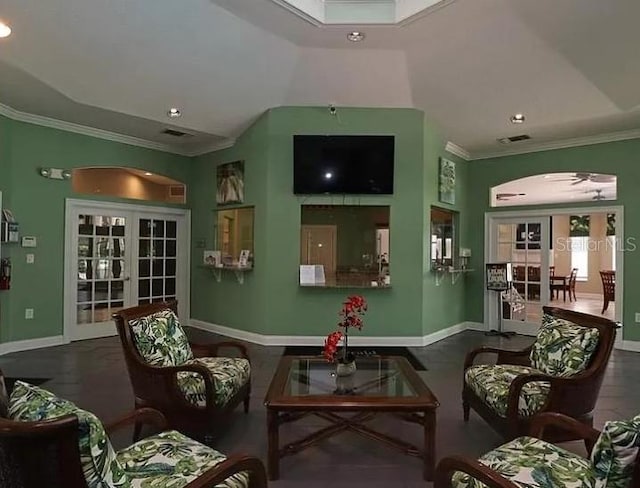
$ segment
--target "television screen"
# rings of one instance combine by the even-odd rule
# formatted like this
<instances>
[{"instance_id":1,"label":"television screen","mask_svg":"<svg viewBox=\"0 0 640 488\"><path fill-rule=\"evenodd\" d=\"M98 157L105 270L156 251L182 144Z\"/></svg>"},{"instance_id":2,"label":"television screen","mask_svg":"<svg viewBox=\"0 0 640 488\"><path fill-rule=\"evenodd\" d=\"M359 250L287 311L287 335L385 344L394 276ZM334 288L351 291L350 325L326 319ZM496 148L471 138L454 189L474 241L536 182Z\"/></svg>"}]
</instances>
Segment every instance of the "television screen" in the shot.
<instances>
[{"instance_id":1,"label":"television screen","mask_svg":"<svg viewBox=\"0 0 640 488\"><path fill-rule=\"evenodd\" d=\"M394 160L394 136L338 136L294 135L294 194L393 194Z\"/></svg>"}]
</instances>

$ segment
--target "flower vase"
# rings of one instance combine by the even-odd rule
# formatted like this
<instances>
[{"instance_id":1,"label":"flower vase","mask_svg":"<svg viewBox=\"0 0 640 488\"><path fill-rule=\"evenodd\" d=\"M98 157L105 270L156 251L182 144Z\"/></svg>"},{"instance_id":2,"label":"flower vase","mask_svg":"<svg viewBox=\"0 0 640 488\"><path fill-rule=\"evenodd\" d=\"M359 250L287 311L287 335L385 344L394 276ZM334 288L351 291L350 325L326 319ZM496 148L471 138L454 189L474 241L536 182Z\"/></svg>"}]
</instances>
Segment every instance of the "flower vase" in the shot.
<instances>
[{"instance_id":1,"label":"flower vase","mask_svg":"<svg viewBox=\"0 0 640 488\"><path fill-rule=\"evenodd\" d=\"M355 359L353 355L349 355L346 359L342 359L337 363L336 370L336 375L341 377L353 375L356 371L356 364Z\"/></svg>"}]
</instances>

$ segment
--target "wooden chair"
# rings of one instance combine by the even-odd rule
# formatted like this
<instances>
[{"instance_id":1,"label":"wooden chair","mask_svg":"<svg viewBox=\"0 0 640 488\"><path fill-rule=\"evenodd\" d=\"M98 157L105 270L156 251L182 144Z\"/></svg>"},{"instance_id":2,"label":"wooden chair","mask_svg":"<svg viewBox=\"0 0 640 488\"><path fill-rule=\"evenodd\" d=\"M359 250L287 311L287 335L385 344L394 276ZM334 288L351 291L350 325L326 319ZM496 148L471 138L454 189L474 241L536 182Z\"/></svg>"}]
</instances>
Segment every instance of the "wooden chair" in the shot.
<instances>
[{"instance_id":1,"label":"wooden chair","mask_svg":"<svg viewBox=\"0 0 640 488\"><path fill-rule=\"evenodd\" d=\"M463 390L462 395L464 420L468 421L471 408L475 411L506 439L511 439L529 432L532 414L544 412L559 412L574 418L587 425L592 426L592 412L596 403L608 361L613 348L617 324L605 318L559 308L543 307L544 319L563 319L581 327L598 329L598 340L588 362L580 373L567 377L551 375L533 368L531 362L531 354L534 344L523 350L517 351L504 350L491 347L481 347L468 352L464 363ZM471 378L480 369L497 379L495 391L501 391L498 400L503 411L491 405L486 394L479 395L474 389L479 387ZM497 354L497 361L495 365L486 365L474 366L474 360L481 353ZM530 402L532 412L525 415L521 414L522 408L518 406L521 396ZM554 437L555 432L550 431L550 440L568 440L561 437ZM548 391L542 391L543 384L548 384ZM495 386L487 384L487 388Z\"/></svg>"},{"instance_id":2,"label":"wooden chair","mask_svg":"<svg viewBox=\"0 0 640 488\"><path fill-rule=\"evenodd\" d=\"M81 437L97 431L110 434L126 426L148 424L162 431L168 425L164 416L156 410L145 408L131 413L105 427L93 416L95 424L90 429L81 427L79 414L69 414L45 420L29 421L10 419L5 411L0 417L0 486L10 488L88 488L90 484L85 477L86 465L94 460L81 459ZM259 459L241 454L225 457L203 445L199 445L199 454L193 454L194 442L178 433L169 432L151 437L113 454L123 464L122 457L130 450L134 457L139 456L134 463L136 472L129 473L130 466L124 465L123 477L140 480L140 472L146 482L153 482L154 477L159 475L173 479L171 486L182 486L186 488L208 488L219 485L232 476L242 473L246 488L267 488L265 468ZM162 467L153 458L152 453L141 453L144 445L148 446L156 441L173 447L173 469L165 458ZM2 374L0 370L0 404L7 404L8 395L4 387ZM202 471L195 479L182 481L189 472ZM207 469L214 457L218 464ZM181 456L187 464L178 467ZM111 486L106 479L99 486ZM42 405L35 414L43 415ZM145 470L146 459L152 466ZM86 448L94 449L89 441ZM105 442L112 448L107 437Z\"/></svg>"},{"instance_id":3,"label":"wooden chair","mask_svg":"<svg viewBox=\"0 0 640 488\"><path fill-rule=\"evenodd\" d=\"M600 483L596 486L610 486L607 482L609 476L615 476L619 473L603 472L602 468L607 466L594 466L592 460L539 440L543 438L545 430L553 428L571 433L571 437L583 440L590 459L594 449L599 450L598 441L600 432L569 417L556 413L545 413L535 416L530 432L531 438L520 438L496 449L477 460L460 456L450 456L442 459L436 469L433 488L475 488L481 486L491 488L549 487L560 488L567 486L593 486L596 476ZM637 455L628 470L628 483L623 485L630 488L640 488L640 456ZM622 486L624 482L618 478L616 486ZM528 477L532 478L531 483L523 480ZM537 471L538 476L532 476Z\"/></svg>"},{"instance_id":4,"label":"wooden chair","mask_svg":"<svg viewBox=\"0 0 640 488\"><path fill-rule=\"evenodd\" d=\"M137 345L132 326L136 321L170 310L175 313L177 309L177 301L166 303L155 303L124 309L113 315L122 345L135 399L135 408L151 407L162 412L168 420L170 426L194 438L203 439L207 444L211 441L214 434L224 423L230 413L243 401L245 414L249 410L251 386L250 377L227 399L220 401L216 389L220 384L219 378L214 380L215 372L206 367L208 358L216 358L221 348L235 348L243 359L249 360L247 350L243 344L232 341L209 344L188 343L196 359L174 366L158 366L150 364L141 354ZM202 382L200 400L197 404L186 396L179 375L183 378L191 373L198 373ZM134 433L134 441L139 434L140 426L136 426Z\"/></svg>"},{"instance_id":5,"label":"wooden chair","mask_svg":"<svg viewBox=\"0 0 640 488\"><path fill-rule=\"evenodd\" d=\"M600 273L603 289L603 306L602 311L603 315L608 308L609 302L615 301L615 271L609 270L600 271Z\"/></svg>"}]
</instances>

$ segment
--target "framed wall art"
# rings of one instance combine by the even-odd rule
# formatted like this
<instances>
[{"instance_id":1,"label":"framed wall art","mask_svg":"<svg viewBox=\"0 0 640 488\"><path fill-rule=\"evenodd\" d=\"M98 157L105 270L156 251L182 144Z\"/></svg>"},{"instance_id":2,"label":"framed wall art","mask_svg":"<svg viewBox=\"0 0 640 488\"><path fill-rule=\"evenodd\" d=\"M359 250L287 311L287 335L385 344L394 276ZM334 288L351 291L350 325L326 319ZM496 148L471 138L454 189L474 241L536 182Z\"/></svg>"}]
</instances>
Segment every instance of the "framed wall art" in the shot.
<instances>
[{"instance_id":1,"label":"framed wall art","mask_svg":"<svg viewBox=\"0 0 640 488\"><path fill-rule=\"evenodd\" d=\"M439 174L439 201L444 203L455 204L455 181L456 177L455 172L455 162L440 157Z\"/></svg>"}]
</instances>

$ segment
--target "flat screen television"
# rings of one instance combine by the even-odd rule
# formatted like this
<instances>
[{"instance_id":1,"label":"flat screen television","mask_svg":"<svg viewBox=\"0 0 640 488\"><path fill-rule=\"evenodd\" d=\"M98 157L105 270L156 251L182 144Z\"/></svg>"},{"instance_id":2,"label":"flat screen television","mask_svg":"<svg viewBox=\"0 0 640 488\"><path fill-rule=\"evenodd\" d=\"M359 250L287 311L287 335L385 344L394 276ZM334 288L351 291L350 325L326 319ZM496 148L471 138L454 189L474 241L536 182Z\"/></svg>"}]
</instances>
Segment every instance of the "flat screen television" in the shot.
<instances>
[{"instance_id":1,"label":"flat screen television","mask_svg":"<svg viewBox=\"0 0 640 488\"><path fill-rule=\"evenodd\" d=\"M294 135L294 194L393 194L395 136L343 135L323 136L319 135Z\"/></svg>"}]
</instances>

